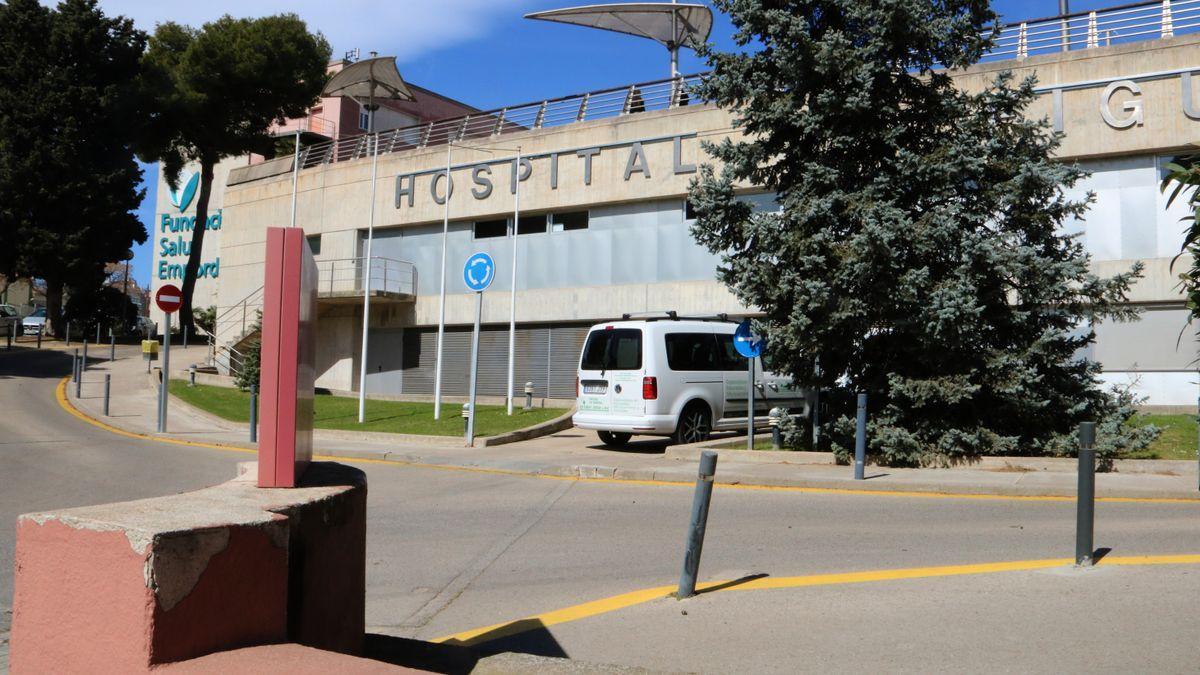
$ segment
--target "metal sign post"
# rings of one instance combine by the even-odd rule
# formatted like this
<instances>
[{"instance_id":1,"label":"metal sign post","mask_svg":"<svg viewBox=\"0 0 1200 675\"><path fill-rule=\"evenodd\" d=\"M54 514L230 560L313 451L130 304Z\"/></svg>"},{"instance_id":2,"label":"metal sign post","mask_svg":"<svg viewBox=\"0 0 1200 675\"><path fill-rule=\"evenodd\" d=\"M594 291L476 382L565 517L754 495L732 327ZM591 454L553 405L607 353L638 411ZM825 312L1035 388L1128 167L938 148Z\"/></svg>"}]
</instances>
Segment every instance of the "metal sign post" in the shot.
<instances>
[{"instance_id":1,"label":"metal sign post","mask_svg":"<svg viewBox=\"0 0 1200 675\"><path fill-rule=\"evenodd\" d=\"M469 257L463 268L463 279L467 288L475 292L477 297L477 305L472 339L470 377L469 406L466 430L466 444L472 447L475 435L478 357L481 325L483 291L490 286L496 275L495 263L488 254L480 252Z\"/></svg>"},{"instance_id":2,"label":"metal sign post","mask_svg":"<svg viewBox=\"0 0 1200 675\"><path fill-rule=\"evenodd\" d=\"M176 286L168 284L159 288L155 295L155 302L159 309L164 312L164 343L158 406L158 422L157 429L159 433L165 433L167 429L167 420L169 377L169 363L171 328L171 315L181 307L182 293Z\"/></svg>"},{"instance_id":3,"label":"metal sign post","mask_svg":"<svg viewBox=\"0 0 1200 675\"><path fill-rule=\"evenodd\" d=\"M747 423L747 448L753 450L754 439L755 397L755 361L763 352L765 348L765 341L752 333L751 320L747 319L740 323L734 335L734 344L737 351L748 359Z\"/></svg>"}]
</instances>

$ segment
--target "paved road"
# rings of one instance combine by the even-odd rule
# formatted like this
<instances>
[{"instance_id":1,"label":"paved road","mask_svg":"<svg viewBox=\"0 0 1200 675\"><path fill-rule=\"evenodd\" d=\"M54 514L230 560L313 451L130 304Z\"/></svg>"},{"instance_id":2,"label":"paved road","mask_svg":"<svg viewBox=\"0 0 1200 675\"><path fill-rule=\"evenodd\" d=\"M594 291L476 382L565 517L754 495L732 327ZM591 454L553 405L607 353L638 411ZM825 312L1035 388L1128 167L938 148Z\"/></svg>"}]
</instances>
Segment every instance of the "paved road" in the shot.
<instances>
[{"instance_id":1,"label":"paved road","mask_svg":"<svg viewBox=\"0 0 1200 675\"><path fill-rule=\"evenodd\" d=\"M686 602L659 601L526 634L499 644L516 649L670 669L727 671L848 669L861 666L906 669L1082 669L1079 641L1057 640L1065 625L1092 616L1105 623L1109 652L1128 647L1133 655L1121 664L1179 671L1196 654L1197 632L1186 603L1200 590L1199 565L1098 569L1086 577L1049 571L827 587L713 593ZM545 479L364 462L370 485L368 533L368 627L374 633L428 639L676 581L692 490L686 487ZM1067 557L1072 551L1074 506L1071 502L917 498L717 488L703 558L702 579L730 579ZM0 611L11 605L13 524L19 512L149 496L198 487L227 479L246 454L118 437L79 421L59 408L52 391L70 364L65 355L0 355L0 558ZM1200 504L1103 503L1098 508L1097 545L1112 548L1112 555L1200 553ZM987 654L1008 654L1019 637L1055 646L1008 661L991 661ZM1136 659L1146 644L1161 647L1154 661Z\"/></svg>"}]
</instances>

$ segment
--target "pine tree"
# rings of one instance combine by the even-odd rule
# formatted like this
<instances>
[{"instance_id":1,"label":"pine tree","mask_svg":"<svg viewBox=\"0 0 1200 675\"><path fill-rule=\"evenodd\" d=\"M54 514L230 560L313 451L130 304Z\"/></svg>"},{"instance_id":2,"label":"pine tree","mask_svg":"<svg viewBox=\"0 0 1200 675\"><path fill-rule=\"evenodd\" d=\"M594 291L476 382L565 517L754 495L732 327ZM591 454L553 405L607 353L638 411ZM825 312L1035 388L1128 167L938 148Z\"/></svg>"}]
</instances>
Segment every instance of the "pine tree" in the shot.
<instances>
[{"instance_id":1,"label":"pine tree","mask_svg":"<svg viewBox=\"0 0 1200 675\"><path fill-rule=\"evenodd\" d=\"M1081 243L1063 233L1062 225L1086 213L1087 201L1070 201L1064 192L1086 174L1077 166L1051 160L1060 140L1042 120L1029 120L1025 113L1035 96L1032 83L1002 73L984 92L958 91L946 71L976 63L994 39L996 19L985 0L897 0L886 3L834 0L714 0L732 18L742 52L706 52L713 70L700 87L700 96L734 111L735 125L746 135L705 146L720 168L705 165L690 195L699 216L693 231L698 241L723 258L718 275L747 306L758 308L775 366L805 386L823 388L831 407L826 429L839 453L852 447L854 391L870 394L869 451L894 464L941 464L972 456L1020 453L1062 454L1071 451L1070 434L1080 421L1129 414L1097 382L1098 365L1077 355L1095 338L1090 325L1101 318L1131 319L1136 313L1123 303L1140 266L1111 278L1095 277ZM781 213L753 212L734 189L749 184L777 193ZM1108 442L1115 449L1147 442L1144 433ZM1104 427L1122 435L1120 423Z\"/></svg>"}]
</instances>

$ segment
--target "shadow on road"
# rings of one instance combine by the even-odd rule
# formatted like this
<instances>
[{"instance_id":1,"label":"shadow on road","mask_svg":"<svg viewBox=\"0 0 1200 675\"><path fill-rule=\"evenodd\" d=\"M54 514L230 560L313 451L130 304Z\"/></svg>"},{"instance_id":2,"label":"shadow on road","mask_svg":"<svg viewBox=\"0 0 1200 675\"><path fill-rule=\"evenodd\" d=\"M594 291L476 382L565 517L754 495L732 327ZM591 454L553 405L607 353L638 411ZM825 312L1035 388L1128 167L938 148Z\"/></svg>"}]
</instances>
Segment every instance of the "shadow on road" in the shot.
<instances>
[{"instance_id":1,"label":"shadow on road","mask_svg":"<svg viewBox=\"0 0 1200 675\"><path fill-rule=\"evenodd\" d=\"M453 640L445 643L434 643L399 637L376 634L367 634L364 657L396 665L439 673L454 674L469 674L481 659L502 653L516 653L547 657L568 658L566 653L540 619L524 619L505 624L471 639L470 646Z\"/></svg>"}]
</instances>

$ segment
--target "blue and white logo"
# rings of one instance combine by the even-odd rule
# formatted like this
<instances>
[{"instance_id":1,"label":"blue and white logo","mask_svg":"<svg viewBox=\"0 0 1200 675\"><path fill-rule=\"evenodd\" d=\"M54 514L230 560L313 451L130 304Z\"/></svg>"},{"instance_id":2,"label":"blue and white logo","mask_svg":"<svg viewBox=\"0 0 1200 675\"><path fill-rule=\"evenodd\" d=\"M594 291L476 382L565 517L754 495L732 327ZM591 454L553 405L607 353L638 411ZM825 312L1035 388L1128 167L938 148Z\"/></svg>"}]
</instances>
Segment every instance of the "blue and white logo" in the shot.
<instances>
[{"instance_id":1,"label":"blue and white logo","mask_svg":"<svg viewBox=\"0 0 1200 675\"><path fill-rule=\"evenodd\" d=\"M481 292L490 286L495 277L495 265L493 259L486 253L480 252L471 256L466 262L463 269L463 277L466 285L471 291Z\"/></svg>"},{"instance_id":2,"label":"blue and white logo","mask_svg":"<svg viewBox=\"0 0 1200 675\"><path fill-rule=\"evenodd\" d=\"M194 172L185 177L181 175L181 188L178 190L170 190L169 193L172 204L182 212L186 210L195 196L200 180L200 175Z\"/></svg>"},{"instance_id":3,"label":"blue and white logo","mask_svg":"<svg viewBox=\"0 0 1200 675\"><path fill-rule=\"evenodd\" d=\"M748 358L755 358L761 356L765 348L765 340L760 337L753 334L751 330L751 324L749 318L740 323L734 335L734 345L739 354Z\"/></svg>"}]
</instances>

